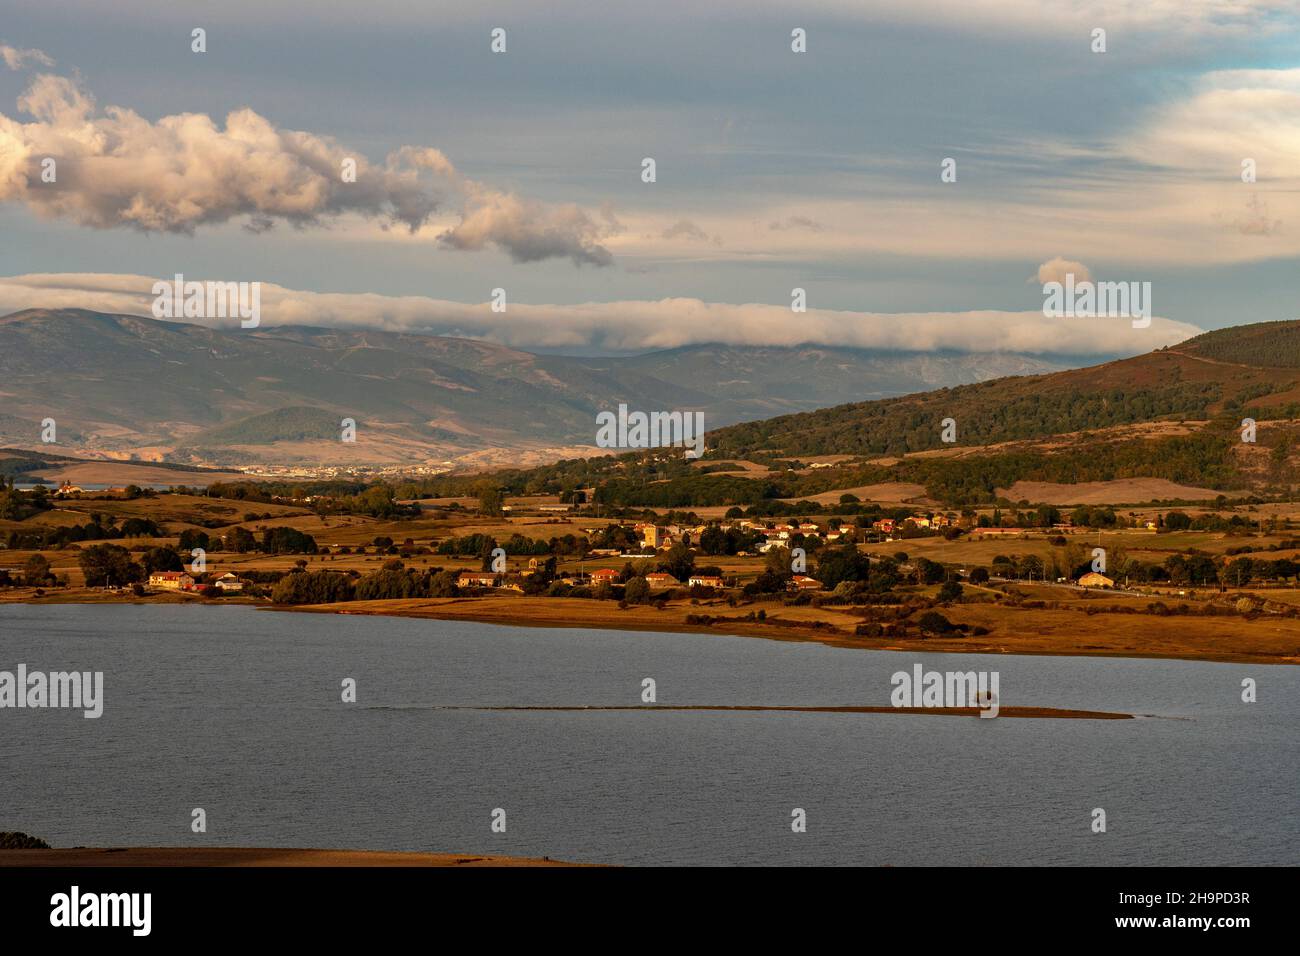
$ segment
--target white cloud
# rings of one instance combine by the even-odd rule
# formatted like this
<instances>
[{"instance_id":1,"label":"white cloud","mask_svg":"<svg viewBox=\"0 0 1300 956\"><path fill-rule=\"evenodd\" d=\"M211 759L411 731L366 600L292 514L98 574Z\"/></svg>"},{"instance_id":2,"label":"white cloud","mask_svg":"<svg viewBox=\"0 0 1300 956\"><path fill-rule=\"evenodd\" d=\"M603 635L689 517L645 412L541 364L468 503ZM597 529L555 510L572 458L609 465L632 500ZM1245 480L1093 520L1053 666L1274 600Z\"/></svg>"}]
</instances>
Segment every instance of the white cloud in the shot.
<instances>
[{"instance_id":1,"label":"white cloud","mask_svg":"<svg viewBox=\"0 0 1300 956\"><path fill-rule=\"evenodd\" d=\"M1088 282L1092 280L1091 273L1087 266L1080 262L1065 259L1058 256L1043 263L1038 267L1036 278L1028 281L1044 284L1051 282L1065 283L1067 275L1073 274L1075 283Z\"/></svg>"},{"instance_id":2,"label":"white cloud","mask_svg":"<svg viewBox=\"0 0 1300 956\"><path fill-rule=\"evenodd\" d=\"M307 228L348 213L419 231L442 205L461 219L438 236L444 246L468 251L495 245L520 262L567 257L576 263L609 264L613 256L599 241L618 232L618 223L607 209L593 216L575 205L553 205L514 195L464 177L438 149L404 145L378 166L327 136L280 128L251 109L233 110L222 125L205 114L189 113L165 116L153 123L129 109L113 106L98 110L94 97L68 78L43 73L34 78L17 105L35 120L26 124L0 114L0 201L20 201L40 216L99 229L127 227L149 232L193 233L197 228L243 218L254 231L263 231L279 221ZM40 163L48 156L57 162L57 180L43 182ZM344 161L356 162L355 182L344 181Z\"/></svg>"},{"instance_id":3,"label":"white cloud","mask_svg":"<svg viewBox=\"0 0 1300 956\"><path fill-rule=\"evenodd\" d=\"M38 49L21 49L0 42L0 58L10 70L22 70L31 65L53 66L55 61L47 54Z\"/></svg>"},{"instance_id":4,"label":"white cloud","mask_svg":"<svg viewBox=\"0 0 1300 956\"><path fill-rule=\"evenodd\" d=\"M1193 175L1240 181L1242 159L1255 159L1259 182L1300 181L1300 170L1295 159L1300 153L1300 68L1212 71L1199 78L1185 96L1158 107L1148 119L1117 143L1133 159Z\"/></svg>"},{"instance_id":5,"label":"white cloud","mask_svg":"<svg viewBox=\"0 0 1300 956\"><path fill-rule=\"evenodd\" d=\"M520 348L594 348L631 351L670 348L689 344L784 345L814 344L893 350L995 351L1067 355L1136 354L1178 342L1203 331L1188 324L1156 317L1148 329L1133 329L1126 319L1047 319L1039 312L973 311L957 312L876 313L810 309L807 313L793 314L787 305L711 303L689 298L584 303L572 305L509 303L508 313L493 313L487 303L464 303L413 296L308 292L262 283L262 326L294 325L432 332L485 339ZM41 274L0 278L0 315L27 308L81 308L149 316L155 277L107 274ZM186 279L251 280L250 276L205 277L186 274Z\"/></svg>"}]
</instances>

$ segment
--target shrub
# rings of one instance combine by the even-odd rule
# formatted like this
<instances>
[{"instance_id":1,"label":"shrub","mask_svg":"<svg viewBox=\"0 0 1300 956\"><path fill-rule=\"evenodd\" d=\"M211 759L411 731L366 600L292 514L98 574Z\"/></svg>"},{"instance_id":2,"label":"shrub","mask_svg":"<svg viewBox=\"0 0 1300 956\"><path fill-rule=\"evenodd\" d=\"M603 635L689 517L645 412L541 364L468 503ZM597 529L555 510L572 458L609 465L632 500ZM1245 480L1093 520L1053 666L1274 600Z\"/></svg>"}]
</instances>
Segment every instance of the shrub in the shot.
<instances>
[{"instance_id":1,"label":"shrub","mask_svg":"<svg viewBox=\"0 0 1300 956\"><path fill-rule=\"evenodd\" d=\"M958 582L949 580L945 582L940 588L938 594L938 599L942 602L950 602L959 600L962 596L963 588Z\"/></svg>"},{"instance_id":2,"label":"shrub","mask_svg":"<svg viewBox=\"0 0 1300 956\"><path fill-rule=\"evenodd\" d=\"M943 615L934 611L928 611L919 618L917 623L919 628L924 632L938 634L950 634L956 630L956 626Z\"/></svg>"},{"instance_id":3,"label":"shrub","mask_svg":"<svg viewBox=\"0 0 1300 956\"><path fill-rule=\"evenodd\" d=\"M21 849L50 849L49 844L43 840L19 831L0 831L0 850Z\"/></svg>"}]
</instances>

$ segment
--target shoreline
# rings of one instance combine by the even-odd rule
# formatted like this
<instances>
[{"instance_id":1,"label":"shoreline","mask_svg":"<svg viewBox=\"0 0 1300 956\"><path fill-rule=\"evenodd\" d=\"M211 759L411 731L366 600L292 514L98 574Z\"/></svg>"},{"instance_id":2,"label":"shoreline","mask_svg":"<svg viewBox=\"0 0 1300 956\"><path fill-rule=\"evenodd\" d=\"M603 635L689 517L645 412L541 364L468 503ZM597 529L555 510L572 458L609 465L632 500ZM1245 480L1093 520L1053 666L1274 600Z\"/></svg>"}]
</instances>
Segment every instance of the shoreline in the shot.
<instances>
[{"instance_id":1,"label":"shoreline","mask_svg":"<svg viewBox=\"0 0 1300 956\"><path fill-rule=\"evenodd\" d=\"M0 850L0 868L63 867L91 868L158 867L408 867L459 868L508 867L568 867L589 865L538 858L516 857L483 854L286 848L218 847L151 847L101 848L64 848Z\"/></svg>"},{"instance_id":2,"label":"shoreline","mask_svg":"<svg viewBox=\"0 0 1300 956\"><path fill-rule=\"evenodd\" d=\"M927 653L1125 658L1281 665L1300 665L1300 651L1292 653L1228 651L1217 648L1141 648L1109 644L1067 645L1054 642L1053 636L1028 631L1011 635L996 633L986 637L921 637L905 640L856 636L845 632L787 626L719 615L711 625L688 623L672 608L662 612L645 607L580 608L584 615L529 615L516 605L522 598L452 598L346 602L340 604L268 606L263 609L279 612L324 613L437 620L461 620L502 626L591 629L706 634L819 644L846 649L893 651L912 654ZM596 603L578 599L544 598L545 605ZM1123 615L1124 623L1131 623L1134 616ZM711 610L706 606L689 610Z\"/></svg>"},{"instance_id":3,"label":"shoreline","mask_svg":"<svg viewBox=\"0 0 1300 956\"><path fill-rule=\"evenodd\" d=\"M644 704L640 705L608 705L552 706L544 705L496 706L445 705L432 708L439 710L462 710L492 712L630 712L638 711L681 712L772 712L838 714L892 714L926 716L951 716L980 718L983 712L980 707L901 707L872 705L677 705ZM1114 720L1135 719L1138 715L1116 712L1067 709L1038 706L1000 706L995 717L1022 718L1091 719Z\"/></svg>"},{"instance_id":4,"label":"shoreline","mask_svg":"<svg viewBox=\"0 0 1300 956\"><path fill-rule=\"evenodd\" d=\"M661 610L644 604L620 609L616 603L583 599L510 596L397 599L310 605L275 605L243 597L212 602L171 593L142 598L65 592L36 600L0 600L0 604L174 605L241 606L271 611L461 621L503 626L706 634L821 644L836 648L928 654L936 653L1117 658L1197 661L1211 663L1300 665L1300 621L1244 622L1234 619L1097 613L1086 615L1066 610L1009 610L986 604L953 605L944 611L956 620L989 626L990 634L980 636L919 636L905 638L858 636L844 628L857 620L841 612L828 624L825 615L802 608L781 607L768 610L766 621L752 618L721 602L671 605ZM686 622L688 616L709 616L712 623Z\"/></svg>"}]
</instances>

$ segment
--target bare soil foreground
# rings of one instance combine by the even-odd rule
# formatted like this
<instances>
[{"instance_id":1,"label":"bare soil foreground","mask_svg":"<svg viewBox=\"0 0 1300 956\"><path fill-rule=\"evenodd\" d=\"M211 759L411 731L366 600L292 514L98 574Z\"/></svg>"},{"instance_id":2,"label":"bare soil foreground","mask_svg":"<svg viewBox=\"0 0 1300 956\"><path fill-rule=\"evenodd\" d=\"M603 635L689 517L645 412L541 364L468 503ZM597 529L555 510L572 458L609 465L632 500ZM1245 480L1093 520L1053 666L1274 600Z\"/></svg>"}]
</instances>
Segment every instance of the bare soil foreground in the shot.
<instances>
[{"instance_id":1,"label":"bare soil foreground","mask_svg":"<svg viewBox=\"0 0 1300 956\"><path fill-rule=\"evenodd\" d=\"M137 848L92 848L0 850L0 867L382 867L540 867L581 865L543 859L468 854L272 848L178 847L141 847Z\"/></svg>"},{"instance_id":2,"label":"bare soil foreground","mask_svg":"<svg viewBox=\"0 0 1300 956\"><path fill-rule=\"evenodd\" d=\"M465 599L410 599L292 607L284 610L472 621L514 626L573 627L743 635L777 640L818 642L835 647L923 652L1164 658L1238 663L1300 664L1300 620L1183 617L1068 610L1012 608L993 604L959 605L944 611L955 621L988 627L990 633L983 636L866 637L853 634L858 619L838 609L806 607L780 608L760 622L720 601L715 604L618 607L617 602L559 598L493 597ZM708 624L687 622L687 616L710 616Z\"/></svg>"}]
</instances>

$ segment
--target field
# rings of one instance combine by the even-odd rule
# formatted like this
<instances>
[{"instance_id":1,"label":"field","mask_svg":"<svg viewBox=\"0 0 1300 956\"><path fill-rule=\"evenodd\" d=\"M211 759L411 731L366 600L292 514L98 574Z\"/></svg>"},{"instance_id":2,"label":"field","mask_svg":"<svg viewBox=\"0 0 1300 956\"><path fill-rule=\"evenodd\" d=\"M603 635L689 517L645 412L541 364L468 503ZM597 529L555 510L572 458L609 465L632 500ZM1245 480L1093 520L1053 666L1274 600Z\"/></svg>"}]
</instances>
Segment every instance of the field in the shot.
<instances>
[{"instance_id":1,"label":"field","mask_svg":"<svg viewBox=\"0 0 1300 956\"><path fill-rule=\"evenodd\" d=\"M500 590L481 595L319 605L300 610L470 620L501 624L738 634L776 640L815 641L837 647L887 650L1160 657L1267 663L1300 663L1300 619L1284 612L1300 606L1300 587L1275 585L1230 589L1146 585L1110 591L1085 590L1068 583L992 580L986 587L965 582L961 600L938 602L938 587L904 579L881 604L790 600L786 595L745 595L738 589L764 570L763 555L696 555L696 565L715 565L737 586L720 593L678 591L653 603L628 605L616 600L531 596ZM164 493L156 497L75 499L22 521L0 521L0 535L87 523L93 514L118 522L134 517L149 517L163 528L165 536L114 540L139 555L148 548L176 545L180 532L201 528L214 535L244 528L256 535L270 527L292 527L313 536L322 552L315 555L207 552L208 573L289 572L294 566L367 575L396 559L410 569L480 570L479 556L448 557L434 552L444 538L480 534L502 541L516 534L542 541L571 534L581 539L613 522L609 517L539 512L555 498L512 498L510 515L478 514L473 500L423 502L419 517L391 520L355 515L321 515L297 503L260 503ZM895 557L911 569L921 557L943 564L961 579L974 567L990 567L995 557L1035 556L1065 565L1100 544L1114 557L1137 557L1157 563L1172 555L1198 553L1222 558L1229 549L1251 548L1253 556L1268 560L1297 554L1296 549L1267 551L1297 534L1289 527L1300 515L1281 505L1250 512L1252 525L1267 512L1286 526L1274 531L1201 532L1106 531L1026 532L1007 537L981 537L978 528L953 540L934 534L858 546L874 558ZM40 551L68 588L0 587L0 601L33 603L213 600L193 593L151 592L144 596L86 588L78 560L78 545ZM859 624L894 620L900 605L936 608L967 633L935 634L908 628L902 638L888 628L879 636L858 636ZM556 573L572 576L647 560L620 556L560 556ZM0 551L0 566L17 578L32 550ZM1255 595L1258 612L1238 615L1233 609L1237 593ZM265 598L232 594L215 600L268 604ZM398 558L373 542L387 537L407 556ZM508 558L510 573L526 567L526 557ZM834 510L809 517L823 524ZM1158 601L1169 610L1151 612Z\"/></svg>"},{"instance_id":2,"label":"field","mask_svg":"<svg viewBox=\"0 0 1300 956\"><path fill-rule=\"evenodd\" d=\"M1161 478L1128 478L1119 480L1062 484L1045 482L1017 481L1007 489L999 489L999 494L1012 501L1023 500L1052 505L1119 505L1160 500L1175 500L1194 501L1213 500L1220 492L1210 489L1178 484Z\"/></svg>"}]
</instances>

